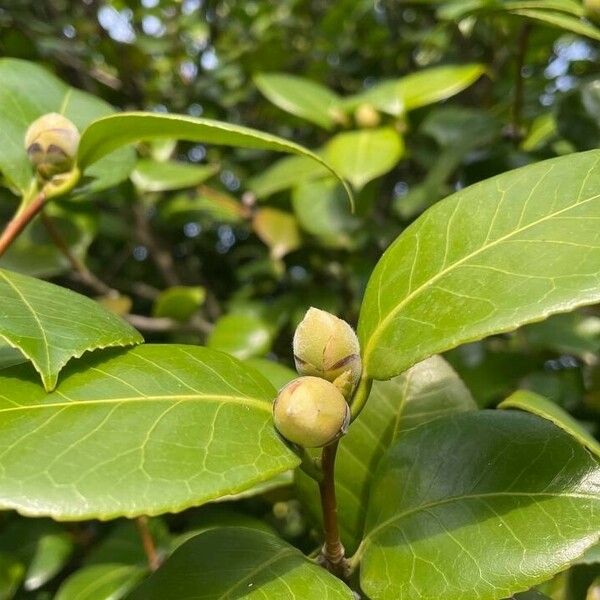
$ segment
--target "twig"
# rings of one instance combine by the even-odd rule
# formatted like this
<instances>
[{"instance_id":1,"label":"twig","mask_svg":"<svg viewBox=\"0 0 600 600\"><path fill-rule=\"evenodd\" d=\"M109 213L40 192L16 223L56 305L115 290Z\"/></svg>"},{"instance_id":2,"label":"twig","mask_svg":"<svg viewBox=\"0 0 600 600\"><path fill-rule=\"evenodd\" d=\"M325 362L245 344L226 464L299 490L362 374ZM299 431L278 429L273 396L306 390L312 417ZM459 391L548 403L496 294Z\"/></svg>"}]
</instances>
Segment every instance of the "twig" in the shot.
<instances>
[{"instance_id":1,"label":"twig","mask_svg":"<svg viewBox=\"0 0 600 600\"><path fill-rule=\"evenodd\" d=\"M349 565L345 557L345 550L340 539L337 515L337 507L334 474L335 461L338 445L337 441L323 448L321 462L323 477L319 484L324 527L325 539L319 559L320 563L332 573L345 580L349 574Z\"/></svg>"},{"instance_id":2,"label":"twig","mask_svg":"<svg viewBox=\"0 0 600 600\"><path fill-rule=\"evenodd\" d=\"M135 519L136 524L148 562L148 565L151 571L155 571L159 568L161 563L160 558L157 552L155 543L148 525L148 519L146 516L142 516Z\"/></svg>"},{"instance_id":3,"label":"twig","mask_svg":"<svg viewBox=\"0 0 600 600\"><path fill-rule=\"evenodd\" d=\"M52 221L44 211L41 215L42 222L48 233L52 241L66 258L80 281L101 295L116 295L118 292L106 284L95 275L75 256L54 225Z\"/></svg>"},{"instance_id":4,"label":"twig","mask_svg":"<svg viewBox=\"0 0 600 600\"><path fill-rule=\"evenodd\" d=\"M46 200L46 193L40 192L32 201L25 205L23 209L18 211L9 222L0 236L0 256L2 256L22 231L42 209Z\"/></svg>"},{"instance_id":5,"label":"twig","mask_svg":"<svg viewBox=\"0 0 600 600\"><path fill-rule=\"evenodd\" d=\"M136 233L139 241L148 248L150 255L155 263L166 283L170 286L175 286L181 284L176 271L175 264L171 255L168 251L164 250L156 239L152 231L146 215L145 209L140 201L133 206L133 212L136 223Z\"/></svg>"},{"instance_id":6,"label":"twig","mask_svg":"<svg viewBox=\"0 0 600 600\"><path fill-rule=\"evenodd\" d=\"M124 316L127 321L139 330L156 333L177 331L206 334L210 333L213 327L210 323L198 317L194 317L188 322L181 322L168 318L156 318L133 314L129 314Z\"/></svg>"}]
</instances>

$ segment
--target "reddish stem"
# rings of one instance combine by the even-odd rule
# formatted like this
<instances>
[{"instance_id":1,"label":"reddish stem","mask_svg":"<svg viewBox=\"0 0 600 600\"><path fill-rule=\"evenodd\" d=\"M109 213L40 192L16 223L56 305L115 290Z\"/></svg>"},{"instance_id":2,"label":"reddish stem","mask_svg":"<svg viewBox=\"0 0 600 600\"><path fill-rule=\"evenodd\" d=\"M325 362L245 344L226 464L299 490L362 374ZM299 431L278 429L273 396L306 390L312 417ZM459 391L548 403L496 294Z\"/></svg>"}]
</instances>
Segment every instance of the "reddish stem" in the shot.
<instances>
[{"instance_id":1,"label":"reddish stem","mask_svg":"<svg viewBox=\"0 0 600 600\"><path fill-rule=\"evenodd\" d=\"M348 576L348 566L345 556L345 549L341 542L340 537L337 516L337 507L334 474L335 461L338 445L337 441L323 448L321 463L323 477L319 484L325 536L325 541L321 553L321 563L334 574L344 579Z\"/></svg>"},{"instance_id":2,"label":"reddish stem","mask_svg":"<svg viewBox=\"0 0 600 600\"><path fill-rule=\"evenodd\" d=\"M46 199L45 193L41 192L22 209L18 211L7 225L0 236L0 256L2 256L22 231L42 209L45 203Z\"/></svg>"}]
</instances>

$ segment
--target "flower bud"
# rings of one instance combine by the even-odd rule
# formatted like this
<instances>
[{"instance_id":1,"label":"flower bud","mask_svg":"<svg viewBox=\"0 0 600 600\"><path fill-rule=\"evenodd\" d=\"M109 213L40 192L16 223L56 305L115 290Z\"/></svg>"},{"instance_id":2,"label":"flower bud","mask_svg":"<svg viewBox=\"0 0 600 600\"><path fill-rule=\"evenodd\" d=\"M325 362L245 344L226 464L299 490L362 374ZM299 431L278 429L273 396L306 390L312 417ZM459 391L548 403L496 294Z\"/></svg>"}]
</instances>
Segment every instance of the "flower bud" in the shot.
<instances>
[{"instance_id":1,"label":"flower bud","mask_svg":"<svg viewBox=\"0 0 600 600\"><path fill-rule=\"evenodd\" d=\"M340 391L331 383L316 377L307 376L295 379L282 388L277 397L273 406L273 414L275 426L281 435L288 440L303 447L322 447L334 441L339 437L346 433L350 417L349 406Z\"/></svg>"},{"instance_id":2,"label":"flower bud","mask_svg":"<svg viewBox=\"0 0 600 600\"><path fill-rule=\"evenodd\" d=\"M293 349L296 368L299 374L317 376L332 382L336 381L340 376L347 372L344 394L348 397L360 379L362 368L359 343L355 333L348 323L329 313L315 308L310 308L302 321L296 329L293 342Z\"/></svg>"},{"instance_id":3,"label":"flower bud","mask_svg":"<svg viewBox=\"0 0 600 600\"><path fill-rule=\"evenodd\" d=\"M597 22L600 21L600 0L584 0L584 7L586 12L586 16Z\"/></svg>"},{"instance_id":4,"label":"flower bud","mask_svg":"<svg viewBox=\"0 0 600 600\"><path fill-rule=\"evenodd\" d=\"M80 137L78 130L70 120L57 113L49 113L39 118L30 125L25 136L25 146L29 159L36 169L40 177L47 180L58 174L68 172L73 168Z\"/></svg>"},{"instance_id":5,"label":"flower bud","mask_svg":"<svg viewBox=\"0 0 600 600\"><path fill-rule=\"evenodd\" d=\"M380 124L381 118L379 113L371 103L363 103L355 110L355 119L358 126L364 128L375 127Z\"/></svg>"}]
</instances>

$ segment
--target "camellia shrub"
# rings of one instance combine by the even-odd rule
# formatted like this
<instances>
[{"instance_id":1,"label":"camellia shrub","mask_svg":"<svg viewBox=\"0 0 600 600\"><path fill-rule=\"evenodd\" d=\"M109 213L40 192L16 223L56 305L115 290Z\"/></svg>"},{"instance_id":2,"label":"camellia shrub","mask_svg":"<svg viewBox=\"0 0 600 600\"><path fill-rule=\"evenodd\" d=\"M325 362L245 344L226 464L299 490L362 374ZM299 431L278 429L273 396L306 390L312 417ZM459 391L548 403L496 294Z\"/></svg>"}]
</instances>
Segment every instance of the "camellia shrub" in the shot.
<instances>
[{"instance_id":1,"label":"camellia shrub","mask_svg":"<svg viewBox=\"0 0 600 600\"><path fill-rule=\"evenodd\" d=\"M525 133L521 114L502 132L491 115L471 107L430 107L492 79L482 61L432 65L345 95L307 78L271 70L255 73L252 85L278 108L323 130L312 150L285 137L226 121L174 113L117 111L97 96L68 85L40 65L13 57L0 61L0 170L8 212L0 243L0 491L0 598L148 600L263 598L273 599L472 600L520 599L593 600L600 592L600 444L598 440L598 367L600 280L600 150L563 124L561 113L576 105L591 134L598 126L598 81L585 80L552 115L538 115ZM442 28L456 26L462 32L489 18L519 23L523 45L534 24L600 40L589 6L565 2L424 3ZM383 220L370 219L385 177L411 159L426 164L435 153L440 159L419 181L395 194ZM209 181L224 169L216 160L200 166L176 156L176 146L193 149L230 147L240 166L228 191ZM209 266L194 262L195 249L169 247L170 227L182 227L189 239L216 230L218 239ZM449 189L452 174L473 164L496 144L510 147L511 161ZM144 264L149 252L164 285L135 267L118 276L123 255ZM249 240L235 260L227 254L238 238ZM307 260L291 258L312 242ZM516 79L522 87L523 49ZM128 201L133 207L126 219L120 211Z\"/></svg>"}]
</instances>

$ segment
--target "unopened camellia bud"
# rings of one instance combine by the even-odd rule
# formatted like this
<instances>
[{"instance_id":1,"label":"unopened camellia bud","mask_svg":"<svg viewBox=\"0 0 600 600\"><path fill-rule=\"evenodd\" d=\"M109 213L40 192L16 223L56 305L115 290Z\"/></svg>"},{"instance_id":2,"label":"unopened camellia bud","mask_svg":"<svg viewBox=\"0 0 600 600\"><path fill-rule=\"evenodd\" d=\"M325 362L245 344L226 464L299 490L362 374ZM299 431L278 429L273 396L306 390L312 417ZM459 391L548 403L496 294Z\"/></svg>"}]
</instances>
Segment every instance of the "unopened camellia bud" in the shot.
<instances>
[{"instance_id":1,"label":"unopened camellia bud","mask_svg":"<svg viewBox=\"0 0 600 600\"><path fill-rule=\"evenodd\" d=\"M357 108L355 112L355 118L356 122L359 127L375 127L380 124L381 118L379 113L372 104L364 103Z\"/></svg>"},{"instance_id":2,"label":"unopened camellia bud","mask_svg":"<svg viewBox=\"0 0 600 600\"><path fill-rule=\"evenodd\" d=\"M75 125L68 118L56 113L49 113L39 118L30 125L25 136L25 146L29 159L36 169L40 177L47 180L59 174L68 172L73 168L78 147L80 135Z\"/></svg>"},{"instance_id":3,"label":"unopened camellia bud","mask_svg":"<svg viewBox=\"0 0 600 600\"><path fill-rule=\"evenodd\" d=\"M600 21L600 0L584 0L584 6L586 11L586 15L595 21Z\"/></svg>"},{"instance_id":4,"label":"unopened camellia bud","mask_svg":"<svg viewBox=\"0 0 600 600\"><path fill-rule=\"evenodd\" d=\"M360 378L362 367L359 344L356 334L347 322L325 311L314 308L310 308L301 322L296 329L293 342L293 349L296 368L299 374L316 376L335 383L346 397L351 393Z\"/></svg>"},{"instance_id":5,"label":"unopened camellia bud","mask_svg":"<svg viewBox=\"0 0 600 600\"><path fill-rule=\"evenodd\" d=\"M281 435L288 440L303 447L313 448L327 445L346 433L350 417L349 407L344 397L335 385L321 378L309 376L305 376L293 380L280 390L273 406L273 414L275 426Z\"/></svg>"}]
</instances>

